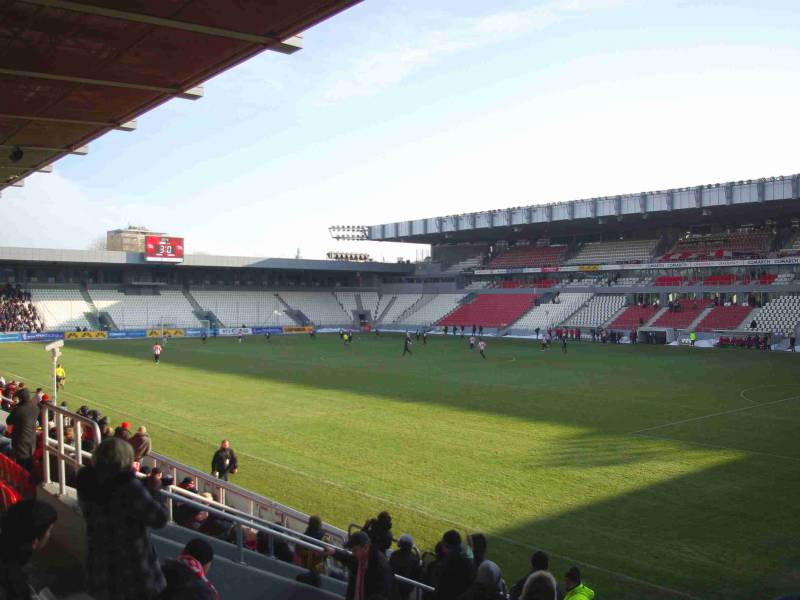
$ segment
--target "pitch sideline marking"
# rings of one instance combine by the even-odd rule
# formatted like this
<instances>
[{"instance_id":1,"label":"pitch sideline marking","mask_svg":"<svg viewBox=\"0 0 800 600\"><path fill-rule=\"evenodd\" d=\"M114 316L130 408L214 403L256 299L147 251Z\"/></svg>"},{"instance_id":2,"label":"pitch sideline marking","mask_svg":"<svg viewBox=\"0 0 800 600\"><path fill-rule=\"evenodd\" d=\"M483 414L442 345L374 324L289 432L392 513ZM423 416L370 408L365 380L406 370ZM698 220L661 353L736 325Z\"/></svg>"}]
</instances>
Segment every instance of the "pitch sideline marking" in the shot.
<instances>
[{"instance_id":1,"label":"pitch sideline marking","mask_svg":"<svg viewBox=\"0 0 800 600\"><path fill-rule=\"evenodd\" d=\"M633 435L681 424L703 420L711 418L750 410L765 406L773 405L798 399L800 396L790 396L790 397L768 402L758 403L751 406L744 407L713 413L707 415L671 422L642 429L635 431L629 432L625 435Z\"/></svg>"},{"instance_id":2,"label":"pitch sideline marking","mask_svg":"<svg viewBox=\"0 0 800 600\"><path fill-rule=\"evenodd\" d=\"M475 531L482 528L471 527L412 504L405 503L383 497L353 488L348 485L327 479L278 462L244 452L239 452L242 456L246 456L256 461L265 463L303 477L367 498L383 503L393 505L418 514L457 526L462 529ZM692 600L704 600L685 592L657 584L565 555L553 552L549 550L538 546L534 546L507 536L492 534L492 536L507 543L530 550L543 550L554 557L581 565L633 583ZM70 391L63 390L61 393L95 405L118 411L119 409L90 399ZM210 441L201 439L158 423L157 426L176 435L196 441L200 441L213 445ZM6 371L15 376L34 381L18 373ZM156 412L163 412L156 409Z\"/></svg>"}]
</instances>

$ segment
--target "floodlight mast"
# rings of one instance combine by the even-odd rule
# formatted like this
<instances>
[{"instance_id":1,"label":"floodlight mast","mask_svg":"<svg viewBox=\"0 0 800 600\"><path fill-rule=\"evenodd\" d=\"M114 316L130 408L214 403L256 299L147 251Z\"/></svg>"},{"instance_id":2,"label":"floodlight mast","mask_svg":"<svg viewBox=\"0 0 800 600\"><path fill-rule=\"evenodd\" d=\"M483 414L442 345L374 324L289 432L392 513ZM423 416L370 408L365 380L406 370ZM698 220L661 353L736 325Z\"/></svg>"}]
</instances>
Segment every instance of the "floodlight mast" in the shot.
<instances>
[{"instance_id":1,"label":"floodlight mast","mask_svg":"<svg viewBox=\"0 0 800 600\"><path fill-rule=\"evenodd\" d=\"M44 350L51 353L52 362L51 365L52 383L53 399L53 403L57 405L57 379L56 372L58 364L58 360L61 355L61 349L64 345L63 340L57 340L45 346Z\"/></svg>"}]
</instances>

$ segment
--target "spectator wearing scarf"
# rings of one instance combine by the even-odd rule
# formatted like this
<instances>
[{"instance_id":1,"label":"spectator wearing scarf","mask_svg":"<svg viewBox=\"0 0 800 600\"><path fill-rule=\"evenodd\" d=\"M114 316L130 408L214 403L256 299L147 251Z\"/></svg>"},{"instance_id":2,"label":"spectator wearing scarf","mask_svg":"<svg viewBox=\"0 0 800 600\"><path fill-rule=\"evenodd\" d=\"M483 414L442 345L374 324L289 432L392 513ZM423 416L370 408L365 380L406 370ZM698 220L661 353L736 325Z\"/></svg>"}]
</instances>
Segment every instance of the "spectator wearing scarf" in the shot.
<instances>
[{"instance_id":1,"label":"spectator wearing scarf","mask_svg":"<svg viewBox=\"0 0 800 600\"><path fill-rule=\"evenodd\" d=\"M220 596L213 584L207 578L214 555L212 546L203 539L196 538L189 541L180 555L174 560L169 560L164 563L162 569L167 581L167 587L158 600L219 600Z\"/></svg>"},{"instance_id":2,"label":"spectator wearing scarf","mask_svg":"<svg viewBox=\"0 0 800 600\"><path fill-rule=\"evenodd\" d=\"M371 544L369 536L364 531L357 531L351 535L346 545L350 552L328 550L328 554L334 554L337 560L346 565L349 573L347 590L345 596L346 600L367 600L375 596L391 597L393 586L393 574L387 558L378 548Z\"/></svg>"}]
</instances>

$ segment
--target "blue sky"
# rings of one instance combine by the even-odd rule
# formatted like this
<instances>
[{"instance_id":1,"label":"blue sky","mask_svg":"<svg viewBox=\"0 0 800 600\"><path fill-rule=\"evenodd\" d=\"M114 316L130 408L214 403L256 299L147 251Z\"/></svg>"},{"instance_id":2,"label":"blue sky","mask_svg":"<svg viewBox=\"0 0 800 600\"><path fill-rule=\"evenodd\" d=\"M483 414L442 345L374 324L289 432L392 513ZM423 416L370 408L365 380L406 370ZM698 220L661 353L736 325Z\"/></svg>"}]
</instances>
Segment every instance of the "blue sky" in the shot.
<instances>
[{"instance_id":1,"label":"blue sky","mask_svg":"<svg viewBox=\"0 0 800 600\"><path fill-rule=\"evenodd\" d=\"M54 174L30 176L25 187L4 191L0 202L23 223L46 222L36 233L27 228L4 231L2 245L83 248L108 229L136 224L186 237L187 251L257 256L323 257L327 250L368 251L377 259L415 258L421 248L411 245L338 243L328 238L327 227L334 224L369 224L488 209L798 172L800 84L800 13L795 2L710 2L643 0L458 1L454 0L387 2L369 0L306 32L304 49L291 57L268 52L206 83L203 100L175 100L140 118L137 132L114 132L93 143L88 157L70 157L57 163Z\"/></svg>"}]
</instances>

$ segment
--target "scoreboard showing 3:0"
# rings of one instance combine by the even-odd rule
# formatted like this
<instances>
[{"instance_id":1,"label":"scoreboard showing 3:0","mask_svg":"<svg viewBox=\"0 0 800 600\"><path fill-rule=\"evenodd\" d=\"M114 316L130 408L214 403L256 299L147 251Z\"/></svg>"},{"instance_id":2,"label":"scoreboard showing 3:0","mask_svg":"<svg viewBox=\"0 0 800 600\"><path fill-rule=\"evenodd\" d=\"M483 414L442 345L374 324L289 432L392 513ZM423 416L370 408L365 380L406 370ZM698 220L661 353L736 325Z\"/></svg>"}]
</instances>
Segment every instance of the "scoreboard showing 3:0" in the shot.
<instances>
[{"instance_id":1,"label":"scoreboard showing 3:0","mask_svg":"<svg viewBox=\"0 0 800 600\"><path fill-rule=\"evenodd\" d=\"M144 256L146 261L151 262L160 262L179 263L184 261L184 239L178 237L156 236L146 236L145 241L145 249Z\"/></svg>"}]
</instances>

